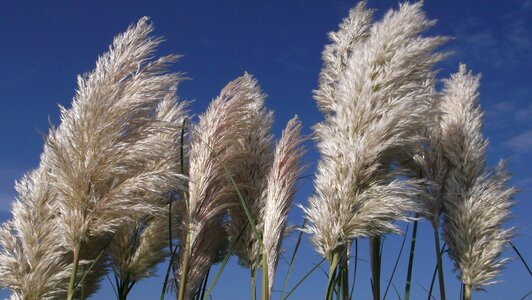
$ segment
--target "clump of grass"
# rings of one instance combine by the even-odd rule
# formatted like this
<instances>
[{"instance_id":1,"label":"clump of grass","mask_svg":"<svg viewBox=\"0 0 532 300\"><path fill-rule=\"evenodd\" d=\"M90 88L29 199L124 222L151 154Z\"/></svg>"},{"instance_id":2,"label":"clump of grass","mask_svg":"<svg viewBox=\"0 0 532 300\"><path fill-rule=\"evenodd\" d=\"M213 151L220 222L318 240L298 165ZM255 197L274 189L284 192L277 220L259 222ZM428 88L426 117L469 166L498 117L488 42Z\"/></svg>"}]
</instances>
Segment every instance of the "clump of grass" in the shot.
<instances>
[{"instance_id":1,"label":"clump of grass","mask_svg":"<svg viewBox=\"0 0 532 300\"><path fill-rule=\"evenodd\" d=\"M231 255L237 254L240 264L251 270L251 299L256 299L257 271L262 270L261 299L271 298L289 212L296 190L296 182L304 169L301 124L297 116L290 120L275 146L272 131L273 113L265 107L265 96L254 77L247 73L227 84L195 123L185 129L188 118L187 102L177 102L176 91L182 75L167 73L167 67L177 56L153 57L161 39L150 37L153 26L144 18L116 38L108 52L99 58L94 71L78 78L78 90L70 109L61 108L61 124L49 131L38 168L25 175L16 185L18 196L12 208L13 219L0 226L0 287L10 288L13 299L83 299L97 290L100 277L111 270L115 273L117 299L125 299L137 281L153 275L154 267L170 255L168 274L173 270L177 299L207 299ZM447 38L421 36L435 23L424 16L421 2L401 4L398 10L391 10L379 21L373 21L373 12L363 1L350 11L337 30L329 34L331 42L323 51L323 67L314 97L325 118L313 128L320 156L314 182L315 192L303 210L306 218L301 232L309 232L316 251L323 257L282 299L287 299L324 260L330 261L325 298L350 299L349 274L351 245L355 244L355 261L358 257L358 239L369 238L373 299L380 299L380 282L383 235L400 232L398 221L426 218L433 226L441 299L445 299L445 290L439 232L440 220L443 211L443 236L463 286L464 300L470 300L472 291L494 283L506 260L499 257L513 235L513 228L504 229L516 190L508 186L509 176L502 161L493 171L486 166L487 140L481 135L482 113L478 104L479 79L461 65L459 72L444 81L443 93L436 92L434 65L446 56L435 51ZM207 290L210 268L223 259L223 263ZM414 249L412 245L407 281L411 280ZM288 269L290 274L302 234L300 235ZM410 297L409 281L404 296ZM167 276L160 297L166 292ZM398 256L390 281L399 262Z\"/></svg>"}]
</instances>

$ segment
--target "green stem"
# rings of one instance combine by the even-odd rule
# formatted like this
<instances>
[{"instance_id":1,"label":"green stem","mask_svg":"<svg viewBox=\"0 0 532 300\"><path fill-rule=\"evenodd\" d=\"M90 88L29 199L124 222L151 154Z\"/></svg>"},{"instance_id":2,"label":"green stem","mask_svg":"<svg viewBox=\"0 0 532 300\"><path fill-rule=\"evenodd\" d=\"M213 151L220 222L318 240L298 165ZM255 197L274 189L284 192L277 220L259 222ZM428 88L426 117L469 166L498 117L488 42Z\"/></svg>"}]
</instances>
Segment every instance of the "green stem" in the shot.
<instances>
[{"instance_id":1,"label":"green stem","mask_svg":"<svg viewBox=\"0 0 532 300\"><path fill-rule=\"evenodd\" d=\"M256 300L256 270L253 266L251 269L251 298L252 300Z\"/></svg>"},{"instance_id":2,"label":"green stem","mask_svg":"<svg viewBox=\"0 0 532 300\"><path fill-rule=\"evenodd\" d=\"M431 281L430 288L428 292L428 300L433 299L432 294L433 289L438 268L438 264L437 263L434 269ZM442 255L444 252L446 245L446 243L445 242L440 251L440 255ZM459 299L462 299L462 294L461 294ZM461 288L461 292L462 293L463 288Z\"/></svg>"},{"instance_id":3,"label":"green stem","mask_svg":"<svg viewBox=\"0 0 532 300\"><path fill-rule=\"evenodd\" d=\"M522 262L528 271L531 276L532 276L532 272L530 268L524 258L518 250L516 246L510 241L509 242L509 243L513 249L519 257Z\"/></svg>"},{"instance_id":4,"label":"green stem","mask_svg":"<svg viewBox=\"0 0 532 300\"><path fill-rule=\"evenodd\" d=\"M269 290L269 282L267 258L267 252L265 251L263 252L262 263L262 300L268 300L270 299Z\"/></svg>"},{"instance_id":5,"label":"green stem","mask_svg":"<svg viewBox=\"0 0 532 300\"><path fill-rule=\"evenodd\" d=\"M67 300L71 300L74 299L74 293L76 282L77 273L79 264L79 255L81 244L79 241L73 250L73 263L69 284L67 296Z\"/></svg>"},{"instance_id":6,"label":"green stem","mask_svg":"<svg viewBox=\"0 0 532 300\"><path fill-rule=\"evenodd\" d=\"M354 292L356 279L357 272L358 258L358 241L359 240L355 239L355 248L354 265L354 269L352 285L350 294L349 299L352 299L352 296Z\"/></svg>"},{"instance_id":7,"label":"green stem","mask_svg":"<svg viewBox=\"0 0 532 300\"><path fill-rule=\"evenodd\" d=\"M467 284L465 284L464 287L464 300L471 300L471 285Z\"/></svg>"},{"instance_id":8,"label":"green stem","mask_svg":"<svg viewBox=\"0 0 532 300\"><path fill-rule=\"evenodd\" d=\"M438 228L439 228L438 224L434 224L434 231L435 247L437 259L438 273L439 280L440 296L440 300L446 300L444 279L443 270L442 256L440 250L440 246L439 233Z\"/></svg>"},{"instance_id":9,"label":"green stem","mask_svg":"<svg viewBox=\"0 0 532 300\"><path fill-rule=\"evenodd\" d=\"M373 290L373 296L374 300L380 300L380 273L381 269L380 246L380 236L370 238L370 243L371 263Z\"/></svg>"},{"instance_id":10,"label":"green stem","mask_svg":"<svg viewBox=\"0 0 532 300\"><path fill-rule=\"evenodd\" d=\"M174 263L174 261L175 255L178 249L178 245L176 245L171 253L168 266L166 272L163 283L162 292L161 290L160 300L164 300L169 278L170 272L171 269Z\"/></svg>"},{"instance_id":11,"label":"green stem","mask_svg":"<svg viewBox=\"0 0 532 300\"><path fill-rule=\"evenodd\" d=\"M208 270L206 275L205 276L203 285L201 291L200 297L197 299L203 299L203 298L205 295L206 290L209 277L210 273L211 266L210 268L209 266L209 270Z\"/></svg>"},{"instance_id":12,"label":"green stem","mask_svg":"<svg viewBox=\"0 0 532 300\"><path fill-rule=\"evenodd\" d=\"M186 283L190 257L190 250L191 252L190 245L191 241L190 240L190 231L187 224L186 237L186 243L184 248L184 254L182 262L182 266L180 268L179 284L178 295L178 300L185 300L186 296Z\"/></svg>"},{"instance_id":13,"label":"green stem","mask_svg":"<svg viewBox=\"0 0 532 300\"><path fill-rule=\"evenodd\" d=\"M412 234L411 241L411 245L409 259L407 273L405 289L404 300L409 300L412 275L414 258L416 242L417 230L418 224L418 220L414 221ZM415 216L416 220L418 218L418 214L416 214Z\"/></svg>"},{"instance_id":14,"label":"green stem","mask_svg":"<svg viewBox=\"0 0 532 300\"><path fill-rule=\"evenodd\" d=\"M407 226L403 238L400 249L391 274L387 284L383 298L383 300L385 300L390 287L391 286L395 288L393 289L397 289L393 286L393 279L399 263L400 259L402 255L407 236L407 234L409 229L409 225L407 222Z\"/></svg>"},{"instance_id":15,"label":"green stem","mask_svg":"<svg viewBox=\"0 0 532 300\"><path fill-rule=\"evenodd\" d=\"M349 255L348 250L349 247L345 247L342 251L340 259L340 267L341 283L342 287L341 290L342 296L344 300L349 300L349 280L348 276L349 272L348 265L348 259Z\"/></svg>"},{"instance_id":16,"label":"green stem","mask_svg":"<svg viewBox=\"0 0 532 300\"><path fill-rule=\"evenodd\" d=\"M332 256L330 260L330 266L328 283L326 295L325 299L328 300L332 300L334 292L334 289L336 273L339 259L339 253L340 252L336 251L332 254Z\"/></svg>"},{"instance_id":17,"label":"green stem","mask_svg":"<svg viewBox=\"0 0 532 300\"><path fill-rule=\"evenodd\" d=\"M262 263L262 300L269 300L270 296L269 291L270 293L269 284L269 274L267 258L267 252L265 251L263 252Z\"/></svg>"}]
</instances>

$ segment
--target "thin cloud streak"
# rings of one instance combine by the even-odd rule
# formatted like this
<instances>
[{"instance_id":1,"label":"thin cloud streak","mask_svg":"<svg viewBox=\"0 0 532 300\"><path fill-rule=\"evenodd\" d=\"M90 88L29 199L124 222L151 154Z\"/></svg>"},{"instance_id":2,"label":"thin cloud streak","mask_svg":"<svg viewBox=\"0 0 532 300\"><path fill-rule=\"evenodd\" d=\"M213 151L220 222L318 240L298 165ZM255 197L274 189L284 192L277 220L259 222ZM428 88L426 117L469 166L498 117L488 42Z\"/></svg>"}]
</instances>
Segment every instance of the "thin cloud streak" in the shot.
<instances>
[{"instance_id":1,"label":"thin cloud streak","mask_svg":"<svg viewBox=\"0 0 532 300\"><path fill-rule=\"evenodd\" d=\"M532 151L532 129L530 129L520 134L511 138L504 143L504 145L510 148L516 153L521 154L526 153Z\"/></svg>"}]
</instances>

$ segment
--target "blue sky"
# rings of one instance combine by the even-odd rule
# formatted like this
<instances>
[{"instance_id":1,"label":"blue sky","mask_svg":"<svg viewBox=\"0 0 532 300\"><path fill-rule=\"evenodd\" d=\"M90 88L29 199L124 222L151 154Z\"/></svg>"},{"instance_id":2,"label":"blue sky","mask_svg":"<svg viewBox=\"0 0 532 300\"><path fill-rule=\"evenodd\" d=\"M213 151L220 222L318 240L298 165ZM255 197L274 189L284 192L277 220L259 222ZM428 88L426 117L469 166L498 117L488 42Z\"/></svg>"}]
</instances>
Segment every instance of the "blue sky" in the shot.
<instances>
[{"instance_id":1,"label":"blue sky","mask_svg":"<svg viewBox=\"0 0 532 300\"><path fill-rule=\"evenodd\" d=\"M76 75L92 70L97 56L106 50L113 37L143 16L151 16L157 33L168 40L161 47L160 54L177 53L184 55L172 69L184 72L192 79L181 84L178 92L181 99L195 99L192 110L198 115L226 83L246 71L256 76L268 96L268 106L276 112L275 131L277 135L291 117L297 113L303 121L305 133L311 133L310 127L322 119L311 96L321 67L321 52L327 40L326 32L334 30L356 1L273 1L267 2L239 1L86 1L82 3L73 1L36 2L24 1L0 1L0 126L0 221L9 218L10 203L14 197L14 181L37 165L43 142L39 132L46 132L49 120L58 125L58 104L69 107L75 90ZM489 138L488 161L492 166L501 158L509 158L509 169L514 175L512 183L520 189L509 226L518 226L518 234L514 241L528 259L532 263L532 226L531 221L532 171L529 161L532 157L532 89L530 71L532 67L532 0L484 1L426 1L425 9L429 17L440 20L430 33L455 37L444 49L455 52L452 57L440 65L442 78L456 71L459 62L465 62L475 73L482 73L480 102L485 112L485 135ZM519 299L530 291L531 279L519 261L513 260L500 277L501 283L486 289L487 293L477 293L476 299ZM416 253L413 289L414 299L424 299L426 294L421 286L428 287L434 262L431 228L427 223L420 226L419 247L425 249ZM249 292L249 273L232 261L215 290L214 299L247 299ZM294 299L321 299L326 282L324 275L318 270L294 295ZM305 238L290 286L320 259ZM146 299L158 297L161 278L156 278L137 284L129 299ZM387 279L402 236L389 236L385 245L383 279ZM355 292L360 300L370 296L368 262L361 261ZM460 289L449 260L445 260L449 299L456 299ZM312 188L311 180L303 181L295 202L305 204ZM368 6L379 9L379 16L390 7L397 7L397 1L370 1ZM402 258L394 284L401 292L404 288L405 259ZM111 299L112 291L107 281L102 281L102 291L92 299ZM281 261L275 288L281 287L286 273L286 263ZM290 223L301 224L301 210L294 207L290 215ZM317 156L316 151L311 147L306 158L312 173ZM360 247L361 259L368 259L368 242L362 241ZM290 237L284 243L287 253L291 253L296 238ZM507 251L504 256L514 257L513 252ZM387 299L396 299L393 290ZM8 294L0 290L0 298Z\"/></svg>"}]
</instances>

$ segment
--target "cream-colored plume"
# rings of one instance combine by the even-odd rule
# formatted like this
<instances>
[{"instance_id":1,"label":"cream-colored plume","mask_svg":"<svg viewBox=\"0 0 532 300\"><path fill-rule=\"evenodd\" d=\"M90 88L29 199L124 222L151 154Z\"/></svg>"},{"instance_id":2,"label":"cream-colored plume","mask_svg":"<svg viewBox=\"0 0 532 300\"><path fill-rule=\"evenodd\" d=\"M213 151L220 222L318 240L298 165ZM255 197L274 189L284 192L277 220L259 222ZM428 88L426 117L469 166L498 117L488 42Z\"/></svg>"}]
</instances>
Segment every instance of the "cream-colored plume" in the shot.
<instances>
[{"instance_id":1,"label":"cream-colored plume","mask_svg":"<svg viewBox=\"0 0 532 300\"><path fill-rule=\"evenodd\" d=\"M263 220L261 211L265 205L261 195L266 185L266 178L271 167L274 156L272 127L273 119L273 113L265 108L265 97L257 83L250 75L244 75L249 77L250 83L250 92L254 91L249 98L249 130L242 140L237 141L233 150L242 154L241 164L233 178L239 186L240 192L254 220L257 230L261 231ZM234 244L234 252L238 256L240 265L253 270L260 268L260 243L246 215L239 198L235 195L234 202L228 211L229 218L228 231L229 238L232 244L240 236L239 240Z\"/></svg>"},{"instance_id":2,"label":"cream-colored plume","mask_svg":"<svg viewBox=\"0 0 532 300\"><path fill-rule=\"evenodd\" d=\"M110 254L112 262L112 267L118 283L117 292L123 297L127 296L133 285L141 279L152 275L156 265L164 260L169 254L168 248L169 242L169 226L175 227L175 223L180 222L177 218L183 212L175 212L179 207L175 205L171 206L173 210L171 225L169 221L168 203L174 199L163 199L153 202L160 203L160 212L143 216L131 223L127 223L116 232L110 245ZM151 138L157 143L166 143L167 152L165 156L161 156L160 161L154 161L155 164L164 163L176 173L185 173L185 168L181 166L180 147L184 121L187 117L187 102L177 102L175 89L170 89L164 100L157 109L157 119L161 122L172 126L171 130L166 131L154 132ZM182 190L177 189L171 193L163 196L170 198L175 194L183 194Z\"/></svg>"},{"instance_id":3,"label":"cream-colored plume","mask_svg":"<svg viewBox=\"0 0 532 300\"><path fill-rule=\"evenodd\" d=\"M48 167L44 165L26 175L16 185L18 196L12 208L13 219L3 224L0 230L0 275L0 288L9 288L13 299L56 299L65 297L70 273L69 258L59 242L60 238L56 225L53 221L55 214L55 196L50 187L49 178L46 171Z\"/></svg>"},{"instance_id":4,"label":"cream-colored plume","mask_svg":"<svg viewBox=\"0 0 532 300\"><path fill-rule=\"evenodd\" d=\"M77 293L82 291L85 297L95 290L98 279L106 270L106 247L112 235L127 222L135 222L139 217L160 212L164 196L183 184L185 178L174 170L173 158L176 154L166 141L153 138L158 134L175 130L172 125L157 118L156 113L157 108L181 78L178 74L166 74L166 67L177 57L169 55L153 61L153 56L160 39L149 37L152 27L147 18L142 18L137 24L115 38L108 52L99 58L94 71L78 78L78 89L70 109L61 108L61 124L56 128L51 128L47 138L39 169L22 180L19 189L19 200L14 206L14 220L3 227L1 242L4 250L0 268L8 269L5 274L15 274L6 285L12 290L14 296L26 299L63 298L68 285L73 257L80 258L76 281L80 279L90 263L103 252L103 257L85 278L85 282L77 284ZM19 260L19 264L12 264L15 257ZM9 233L17 233L10 239Z\"/></svg>"},{"instance_id":5,"label":"cream-colored plume","mask_svg":"<svg viewBox=\"0 0 532 300\"><path fill-rule=\"evenodd\" d=\"M349 11L349 16L342 21L337 32L330 32L329 37L331 44L326 45L322 53L323 65L319 79L319 88L314 91L314 96L319 108L324 114L329 115L339 108L335 105L336 101L336 91L338 82L346 70L349 58L353 52L369 35L372 20L374 11L370 9L366 9L366 1L360 1L357 6Z\"/></svg>"},{"instance_id":6,"label":"cream-colored plume","mask_svg":"<svg viewBox=\"0 0 532 300\"><path fill-rule=\"evenodd\" d=\"M415 200L421 191L418 182L413 180L396 180L396 175L403 173L400 168L390 172L390 166L395 161L411 157L413 150L419 146L423 139L418 132L433 121L434 75L432 68L444 55L432 52L447 39L440 37L420 37L421 33L433 25L434 21L427 20L421 9L421 3L401 4L399 10L389 12L379 21L370 26L371 11L365 9L363 3L358 5L341 26L340 32L358 32L353 43L341 42L349 47L349 51L341 51L335 56L330 54L325 61L325 70L330 65L342 65L341 61L346 60L345 67L331 88L323 79L319 90L328 90L330 96L324 97L317 93L318 103L326 113L325 120L314 127L318 149L322 155L318 165L315 181L315 193L304 210L309 222L305 230L312 235L312 241L320 254L327 257L340 246L346 245L352 239L380 235L399 231L393 221L407 219L408 212L420 210L419 203ZM347 30L348 25L354 29Z\"/></svg>"},{"instance_id":7,"label":"cream-colored plume","mask_svg":"<svg viewBox=\"0 0 532 300\"><path fill-rule=\"evenodd\" d=\"M267 185L262 195L264 206L260 216L263 220L262 237L264 248L263 252L266 253L268 270L268 279L270 295L274 281L279 256L281 250L282 240L286 230L286 224L290 207L296 191L295 185L303 170L303 167L300 161L304 153L304 150L301 144L303 140L300 134L301 130L301 123L296 116L288 122L276 147L273 163L267 178Z\"/></svg>"},{"instance_id":8,"label":"cream-colored plume","mask_svg":"<svg viewBox=\"0 0 532 300\"><path fill-rule=\"evenodd\" d=\"M512 235L512 229L503 229L502 225L509 217L512 196L516 193L515 188L507 187L510 176L505 170L505 165L502 161L493 172L487 170L485 156L487 142L482 135L482 114L478 101L479 76L475 76L466 70L465 65L461 65L458 73L454 74L445 82L444 95L442 103L442 144L449 168L448 175L443 187L444 197L444 239L449 247L449 254L453 260L462 282L470 289L479 289L494 282L494 278L507 260L499 258Z\"/></svg>"},{"instance_id":9,"label":"cream-colored plume","mask_svg":"<svg viewBox=\"0 0 532 300\"><path fill-rule=\"evenodd\" d=\"M186 212L183 217L181 235L181 248L179 262L179 274L186 268L186 281L185 294L190 296L198 287L209 268L225 248L227 241L225 213L234 203L236 196L236 190L230 179L239 172L244 154L240 151L236 151L238 143L248 138L251 123L250 118L255 112L251 108L250 103L256 101L257 91L255 80L251 76L246 74L229 83L209 106L206 112L201 116L198 124L192 126L190 134L189 171L190 180L186 205Z\"/></svg>"}]
</instances>

